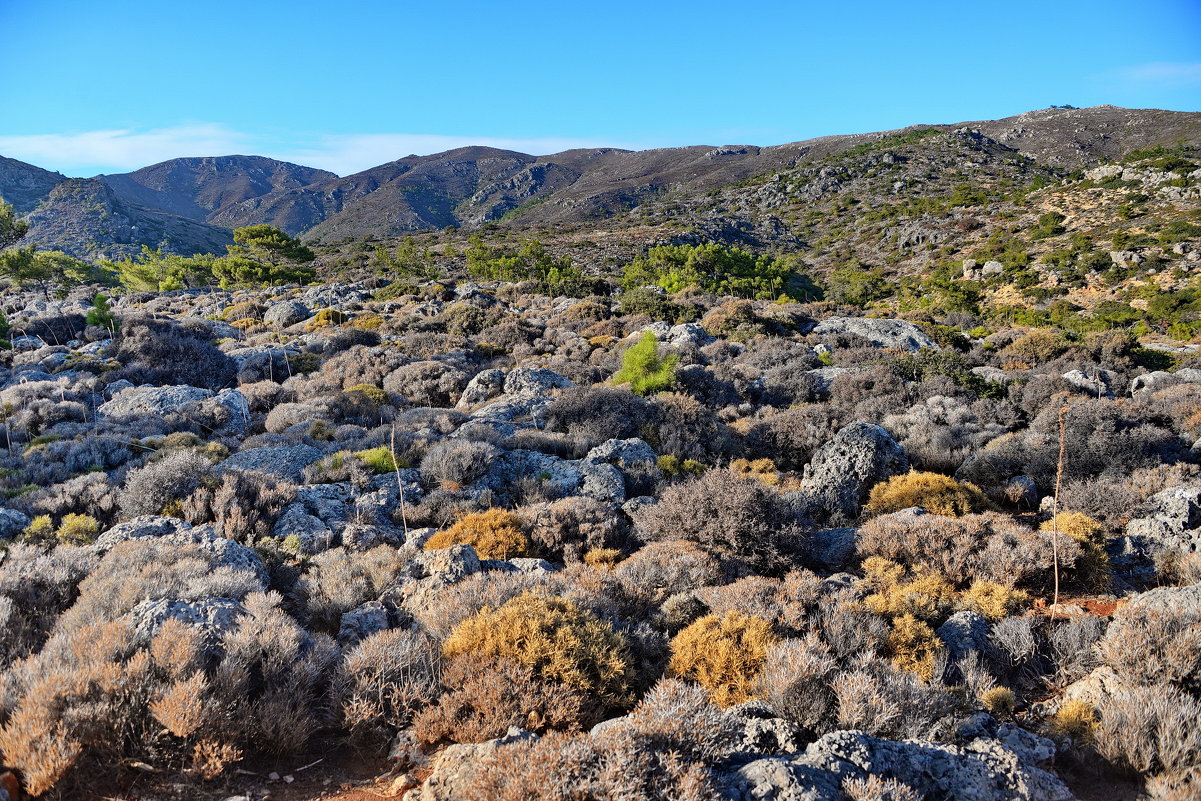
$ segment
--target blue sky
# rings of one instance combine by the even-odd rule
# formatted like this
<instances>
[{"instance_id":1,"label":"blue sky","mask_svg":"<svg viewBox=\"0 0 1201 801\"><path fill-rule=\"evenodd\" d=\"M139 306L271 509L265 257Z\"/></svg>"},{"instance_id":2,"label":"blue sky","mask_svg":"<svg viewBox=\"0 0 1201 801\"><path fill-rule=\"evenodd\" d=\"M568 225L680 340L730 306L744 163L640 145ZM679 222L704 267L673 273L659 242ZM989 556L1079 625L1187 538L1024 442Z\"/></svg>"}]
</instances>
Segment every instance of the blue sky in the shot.
<instances>
[{"instance_id":1,"label":"blue sky","mask_svg":"<svg viewBox=\"0 0 1201 801\"><path fill-rule=\"evenodd\" d=\"M692 144L775 144L817 136L1007 116L1057 103L1201 110L1201 1L1197 0L1014 0L1006 4L955 2L668 2L615 0L604 4L533 2L453 2L262 0L183 2L156 0L0 0L0 153L72 175L118 172L178 156L257 152L346 174L407 155L478 142L543 154L575 146L655 147Z\"/></svg>"}]
</instances>

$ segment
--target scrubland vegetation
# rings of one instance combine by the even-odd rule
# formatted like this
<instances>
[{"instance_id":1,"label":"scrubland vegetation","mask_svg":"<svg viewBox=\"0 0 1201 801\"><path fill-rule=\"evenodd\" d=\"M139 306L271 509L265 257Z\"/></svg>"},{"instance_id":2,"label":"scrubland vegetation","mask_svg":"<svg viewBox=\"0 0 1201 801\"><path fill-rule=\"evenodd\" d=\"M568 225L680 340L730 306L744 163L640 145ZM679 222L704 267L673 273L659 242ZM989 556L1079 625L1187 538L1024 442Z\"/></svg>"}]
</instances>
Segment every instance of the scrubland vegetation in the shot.
<instances>
[{"instance_id":1,"label":"scrubland vegetation","mask_svg":"<svg viewBox=\"0 0 1201 801\"><path fill-rule=\"evenodd\" d=\"M796 258L717 244L657 244L608 272L583 269L553 247L481 235L423 250L415 240L355 247L360 260L259 227L241 230L226 257L157 254L73 272L35 252L8 251L0 398L0 761L27 795L71 798L114 792L136 770L220 799L237 773L315 748L387 756L411 799L1089 799L1099 782L1160 801L1201 795L1201 356L1196 347L1197 196L1190 176L1175 204L1179 219L1151 229L1082 236L1065 215L1036 214L1024 230L991 234L903 279L855 265L820 271ZM921 212L957 219L1001 188L937 194L922 208L864 210L856 226ZM1106 192L1106 178L1004 190L1050 203L1067 192ZM1139 169L1195 176L1196 162L1170 151L1138 155ZM1124 299L1065 306L1110 279ZM859 160L931 139L911 138L847 155ZM1043 265L1056 265L1055 298L1027 292L1049 281Z\"/></svg>"}]
</instances>

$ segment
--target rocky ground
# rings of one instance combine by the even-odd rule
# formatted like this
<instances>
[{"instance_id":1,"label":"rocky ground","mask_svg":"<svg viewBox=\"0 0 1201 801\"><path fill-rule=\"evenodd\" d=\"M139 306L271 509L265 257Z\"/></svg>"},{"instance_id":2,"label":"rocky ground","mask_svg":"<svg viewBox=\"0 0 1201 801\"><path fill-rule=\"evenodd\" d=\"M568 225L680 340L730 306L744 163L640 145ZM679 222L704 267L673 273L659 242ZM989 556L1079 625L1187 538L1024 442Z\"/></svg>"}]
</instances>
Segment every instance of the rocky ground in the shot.
<instances>
[{"instance_id":1,"label":"rocky ground","mask_svg":"<svg viewBox=\"0 0 1201 801\"><path fill-rule=\"evenodd\" d=\"M85 300L6 296L14 337L5 357L0 574L0 753L27 793L104 797L709 798L1187 798L1195 784L1199 620L1201 373L1186 347L1167 355L1108 333L1071 340L1052 330L1007 329L955 339L905 320L829 315L828 307L681 295L700 320L682 325L627 312L615 298L549 298L510 285L461 283L379 302L364 285L122 295L109 328L84 325ZM631 393L627 351L651 332L667 385Z\"/></svg>"}]
</instances>

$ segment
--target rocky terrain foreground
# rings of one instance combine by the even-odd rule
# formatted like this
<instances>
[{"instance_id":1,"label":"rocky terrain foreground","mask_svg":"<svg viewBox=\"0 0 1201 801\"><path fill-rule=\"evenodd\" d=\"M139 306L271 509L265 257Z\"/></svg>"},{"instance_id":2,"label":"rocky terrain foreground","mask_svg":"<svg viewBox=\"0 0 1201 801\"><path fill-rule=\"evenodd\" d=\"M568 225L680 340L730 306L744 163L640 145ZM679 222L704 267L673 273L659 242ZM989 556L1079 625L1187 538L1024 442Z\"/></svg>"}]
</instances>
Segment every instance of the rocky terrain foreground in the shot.
<instances>
[{"instance_id":1,"label":"rocky terrain foreground","mask_svg":"<svg viewBox=\"0 0 1201 801\"><path fill-rule=\"evenodd\" d=\"M530 229L463 221L476 229L302 242L265 223L234 228L197 254L153 248L111 262L29 247L28 235L85 231L37 199L38 192L109 192L169 207L174 225L216 226L206 217L335 179L262 161L187 164L73 188L30 173L15 211L0 205L0 427L0 798L477 801L638 799L824 801L1184 801L1201 795L1201 151L1152 140L1192 130L1172 113L1074 110L967 128L918 129L839 146L764 174L723 173L699 193L659 193L614 216ZM552 216L598 177L584 172L533 211ZM170 181L198 186L186 204Z\"/></svg>"}]
</instances>

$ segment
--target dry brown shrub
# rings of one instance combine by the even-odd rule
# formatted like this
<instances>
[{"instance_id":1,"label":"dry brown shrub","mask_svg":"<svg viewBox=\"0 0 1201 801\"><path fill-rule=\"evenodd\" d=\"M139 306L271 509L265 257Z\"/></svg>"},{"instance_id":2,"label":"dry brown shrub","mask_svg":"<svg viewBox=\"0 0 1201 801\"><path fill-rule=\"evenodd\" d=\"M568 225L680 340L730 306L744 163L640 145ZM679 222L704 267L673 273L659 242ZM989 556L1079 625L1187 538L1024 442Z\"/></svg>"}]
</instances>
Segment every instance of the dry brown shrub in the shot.
<instances>
[{"instance_id":1,"label":"dry brown shrub","mask_svg":"<svg viewBox=\"0 0 1201 801\"><path fill-rule=\"evenodd\" d=\"M1097 646L1098 654L1127 684L1140 685L1173 684L1191 692L1201 691L1201 606L1194 596L1184 595L1190 591L1186 588L1181 590L1157 590L1140 597L1147 598L1156 594L1173 593L1179 596L1163 598L1164 603L1153 603L1136 600L1118 609L1110 626Z\"/></svg>"},{"instance_id":2,"label":"dry brown shrub","mask_svg":"<svg viewBox=\"0 0 1201 801\"><path fill-rule=\"evenodd\" d=\"M994 508L978 487L970 483L960 483L947 476L931 472L912 471L906 474L894 476L872 488L865 509L866 513L873 516L895 512L912 507L921 507L933 514L959 517L966 514L982 512Z\"/></svg>"},{"instance_id":3,"label":"dry brown shrub","mask_svg":"<svg viewBox=\"0 0 1201 801\"><path fill-rule=\"evenodd\" d=\"M902 565L914 571L923 570L939 573L958 586L964 586L976 579L984 579L1009 586L1034 583L1049 576L1053 563L1053 542L1057 543L1061 568L1072 568L1081 556L1081 547L1067 535L1031 531L1003 515L989 512L954 518L937 515L894 514L875 518L861 527L857 543L857 552L861 558L877 556Z\"/></svg>"},{"instance_id":4,"label":"dry brown shrub","mask_svg":"<svg viewBox=\"0 0 1201 801\"><path fill-rule=\"evenodd\" d=\"M586 721L590 705L585 694L561 682L539 679L532 668L508 659L492 661L465 654L451 661L443 677L444 685L449 689L436 704L425 708L413 720L413 731L419 742L432 746L442 742L473 743L503 736L513 725L540 734L550 731L578 731Z\"/></svg>"},{"instance_id":5,"label":"dry brown shrub","mask_svg":"<svg viewBox=\"0 0 1201 801\"><path fill-rule=\"evenodd\" d=\"M838 666L828 647L813 633L801 639L786 639L770 647L758 677L756 694L770 705L775 714L815 731L828 723L835 699L827 684Z\"/></svg>"},{"instance_id":6,"label":"dry brown shrub","mask_svg":"<svg viewBox=\"0 0 1201 801\"><path fill-rule=\"evenodd\" d=\"M846 796L847 801L923 801L923 795L909 786L894 778L885 778L872 774L862 778L848 778L843 780L842 789Z\"/></svg>"},{"instance_id":7,"label":"dry brown shrub","mask_svg":"<svg viewBox=\"0 0 1201 801\"><path fill-rule=\"evenodd\" d=\"M157 699L151 702L149 709L154 718L173 735L182 739L187 739L210 722L207 712L209 708L206 704L205 694L208 688L208 683L203 673L198 671L188 677L178 679L164 690Z\"/></svg>"},{"instance_id":8,"label":"dry brown shrub","mask_svg":"<svg viewBox=\"0 0 1201 801\"><path fill-rule=\"evenodd\" d=\"M1100 754L1112 762L1132 769L1143 775L1155 773L1178 773L1197 766L1198 756L1201 752L1201 728L1196 725L1201 716L1201 701L1168 685L1134 688L1103 700L1098 710L1100 719L1095 729L1095 747Z\"/></svg>"},{"instance_id":9,"label":"dry brown shrub","mask_svg":"<svg viewBox=\"0 0 1201 801\"><path fill-rule=\"evenodd\" d=\"M334 681L332 693L352 734L385 728L389 734L403 727L414 711L431 703L438 696L441 661L438 645L433 639L423 633L402 629L391 629L370 634L344 656Z\"/></svg>"},{"instance_id":10,"label":"dry brown shrub","mask_svg":"<svg viewBox=\"0 0 1201 801\"><path fill-rule=\"evenodd\" d=\"M665 540L648 544L620 563L615 569L613 575L618 578L631 596L645 599L648 604L657 605L676 593L716 584L722 580L722 571L718 560L693 543L679 540Z\"/></svg>"},{"instance_id":11,"label":"dry brown shrub","mask_svg":"<svg viewBox=\"0 0 1201 801\"><path fill-rule=\"evenodd\" d=\"M727 470L713 469L691 481L669 487L658 502L640 513L637 522L644 535L653 540L689 540L718 555L731 556L744 561L761 574L781 573L788 567L790 555L796 551L801 543L804 532L793 510L779 495L755 479L741 477Z\"/></svg>"},{"instance_id":12,"label":"dry brown shrub","mask_svg":"<svg viewBox=\"0 0 1201 801\"><path fill-rule=\"evenodd\" d=\"M204 780L208 781L216 778L223 774L230 766L240 761L243 756L242 750L227 742L206 739L200 741L194 746L192 756L192 771Z\"/></svg>"},{"instance_id":13,"label":"dry brown shrub","mask_svg":"<svg viewBox=\"0 0 1201 801\"><path fill-rule=\"evenodd\" d=\"M213 486L200 485L182 504L187 521L195 525L212 522L223 537L250 545L270 535L273 527L282 511L295 497L295 488L286 482L261 473L229 471L222 475L219 482Z\"/></svg>"}]
</instances>

